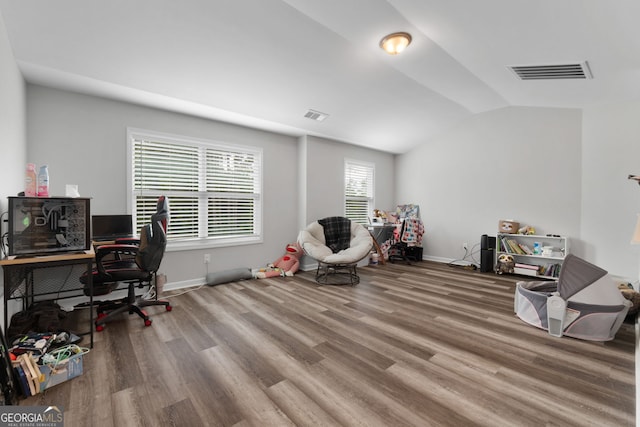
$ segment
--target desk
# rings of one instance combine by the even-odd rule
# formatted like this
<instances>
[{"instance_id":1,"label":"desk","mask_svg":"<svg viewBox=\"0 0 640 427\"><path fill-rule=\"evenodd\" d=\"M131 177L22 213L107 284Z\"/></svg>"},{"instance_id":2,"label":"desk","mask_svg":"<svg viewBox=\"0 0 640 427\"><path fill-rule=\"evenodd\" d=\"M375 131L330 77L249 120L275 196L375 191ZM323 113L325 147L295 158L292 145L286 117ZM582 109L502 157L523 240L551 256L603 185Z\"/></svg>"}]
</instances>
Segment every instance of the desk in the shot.
<instances>
[{"instance_id":1,"label":"desk","mask_svg":"<svg viewBox=\"0 0 640 427\"><path fill-rule=\"evenodd\" d=\"M56 300L66 298L77 297L81 292L84 296L84 286L78 280L67 287L68 279L60 285L57 280L53 287L43 281L39 284L34 278L34 271L69 266L73 269L75 265L85 265L88 276L90 323L89 322L90 346L93 347L93 301L92 270L95 257L95 253L92 246L91 249L80 253L64 253L24 258L20 257L10 257L0 260L4 275L4 328L5 334L8 327L8 300L23 299L23 310L35 301L37 297L43 297L36 300ZM73 281L71 270L66 277Z\"/></svg>"}]
</instances>

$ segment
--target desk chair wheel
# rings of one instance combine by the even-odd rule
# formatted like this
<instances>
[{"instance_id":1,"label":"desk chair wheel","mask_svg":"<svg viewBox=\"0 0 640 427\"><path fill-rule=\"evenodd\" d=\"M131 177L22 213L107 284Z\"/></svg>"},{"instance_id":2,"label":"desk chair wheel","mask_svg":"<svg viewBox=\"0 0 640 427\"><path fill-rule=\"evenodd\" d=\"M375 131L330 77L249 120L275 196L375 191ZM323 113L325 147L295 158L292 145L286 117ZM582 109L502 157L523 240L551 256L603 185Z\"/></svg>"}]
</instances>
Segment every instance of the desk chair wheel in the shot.
<instances>
[{"instance_id":1,"label":"desk chair wheel","mask_svg":"<svg viewBox=\"0 0 640 427\"><path fill-rule=\"evenodd\" d=\"M97 318L95 322L95 329L97 332L101 332L104 330L105 326L104 324L99 324L100 320L105 317L107 316L107 314L103 312L98 312L97 314Z\"/></svg>"}]
</instances>

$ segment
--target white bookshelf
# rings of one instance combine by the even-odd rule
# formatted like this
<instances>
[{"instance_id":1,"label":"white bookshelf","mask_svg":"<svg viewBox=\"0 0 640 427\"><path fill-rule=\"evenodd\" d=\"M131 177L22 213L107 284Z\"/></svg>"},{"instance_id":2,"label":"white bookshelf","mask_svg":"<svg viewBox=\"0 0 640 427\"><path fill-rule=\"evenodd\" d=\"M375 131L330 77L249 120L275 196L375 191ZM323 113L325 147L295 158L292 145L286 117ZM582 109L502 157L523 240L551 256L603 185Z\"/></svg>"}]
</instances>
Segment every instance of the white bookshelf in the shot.
<instances>
[{"instance_id":1,"label":"white bookshelf","mask_svg":"<svg viewBox=\"0 0 640 427\"><path fill-rule=\"evenodd\" d=\"M537 270L529 268L515 267L514 274L533 276L540 278L557 280L559 272L566 256L569 252L569 240L566 236L548 235L526 235L498 233L496 240L496 263L499 256L506 253L512 256L517 264L522 264L537 267ZM521 253L513 247L514 242L524 252L528 249L533 253ZM540 247L539 253L535 253L535 243L538 243Z\"/></svg>"}]
</instances>

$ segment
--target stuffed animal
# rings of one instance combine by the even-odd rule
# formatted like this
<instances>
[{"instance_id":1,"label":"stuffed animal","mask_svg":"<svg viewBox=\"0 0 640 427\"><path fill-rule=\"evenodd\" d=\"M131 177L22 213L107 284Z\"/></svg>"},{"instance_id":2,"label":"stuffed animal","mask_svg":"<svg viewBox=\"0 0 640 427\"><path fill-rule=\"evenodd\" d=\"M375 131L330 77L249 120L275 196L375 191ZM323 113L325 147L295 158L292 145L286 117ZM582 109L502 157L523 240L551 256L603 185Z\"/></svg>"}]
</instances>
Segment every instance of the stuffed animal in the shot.
<instances>
[{"instance_id":1,"label":"stuffed animal","mask_svg":"<svg viewBox=\"0 0 640 427\"><path fill-rule=\"evenodd\" d=\"M527 226L522 227L518 230L518 234L527 235L535 235L535 228L527 225Z\"/></svg>"},{"instance_id":2,"label":"stuffed animal","mask_svg":"<svg viewBox=\"0 0 640 427\"><path fill-rule=\"evenodd\" d=\"M498 262L496 266L496 273L499 274L507 273L508 274L512 274L514 271L515 262L513 256L506 254L501 254L498 258Z\"/></svg>"},{"instance_id":3,"label":"stuffed animal","mask_svg":"<svg viewBox=\"0 0 640 427\"><path fill-rule=\"evenodd\" d=\"M265 268L258 269L255 273L255 277L260 279L265 278L276 277L293 276L295 272L299 269L299 260L302 255L302 249L297 242L286 245L286 254L276 260Z\"/></svg>"},{"instance_id":4,"label":"stuffed animal","mask_svg":"<svg viewBox=\"0 0 640 427\"><path fill-rule=\"evenodd\" d=\"M374 209L373 214L374 217L379 218L386 219L387 217L386 212L378 209Z\"/></svg>"},{"instance_id":5,"label":"stuffed animal","mask_svg":"<svg viewBox=\"0 0 640 427\"><path fill-rule=\"evenodd\" d=\"M635 315L640 308L640 293L634 290L630 284L619 284L618 287L623 295L627 300L631 301L632 305L629 309L627 315Z\"/></svg>"}]
</instances>

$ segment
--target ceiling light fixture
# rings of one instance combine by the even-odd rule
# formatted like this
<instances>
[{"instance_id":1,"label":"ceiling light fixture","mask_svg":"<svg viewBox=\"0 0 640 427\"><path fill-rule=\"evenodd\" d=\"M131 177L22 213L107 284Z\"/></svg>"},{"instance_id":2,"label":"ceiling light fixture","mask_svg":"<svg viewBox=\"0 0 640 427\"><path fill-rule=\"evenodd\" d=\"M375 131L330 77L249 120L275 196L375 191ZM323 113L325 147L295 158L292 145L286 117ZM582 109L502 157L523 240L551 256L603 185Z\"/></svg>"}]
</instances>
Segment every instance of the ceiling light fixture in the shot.
<instances>
[{"instance_id":1,"label":"ceiling light fixture","mask_svg":"<svg viewBox=\"0 0 640 427\"><path fill-rule=\"evenodd\" d=\"M404 32L398 32L387 35L380 42L380 47L386 52L391 55L396 55L400 53L411 43L412 39L411 34Z\"/></svg>"}]
</instances>

